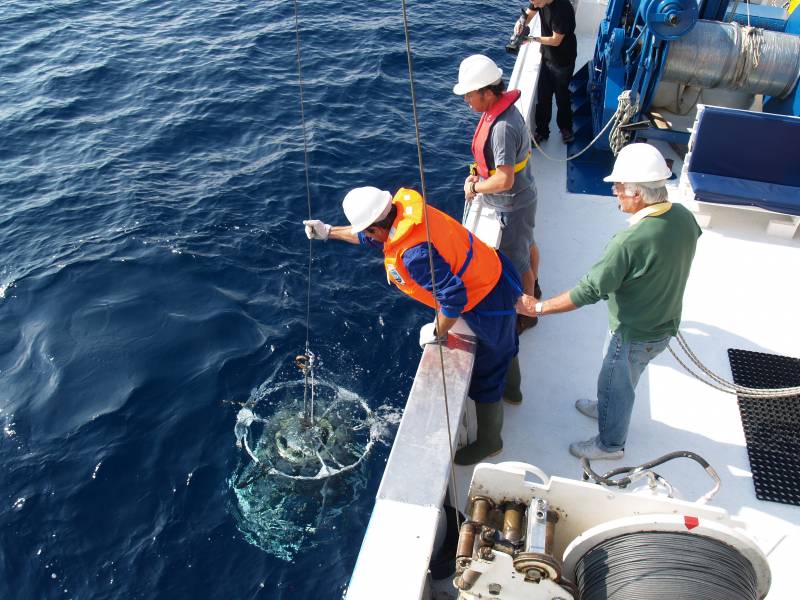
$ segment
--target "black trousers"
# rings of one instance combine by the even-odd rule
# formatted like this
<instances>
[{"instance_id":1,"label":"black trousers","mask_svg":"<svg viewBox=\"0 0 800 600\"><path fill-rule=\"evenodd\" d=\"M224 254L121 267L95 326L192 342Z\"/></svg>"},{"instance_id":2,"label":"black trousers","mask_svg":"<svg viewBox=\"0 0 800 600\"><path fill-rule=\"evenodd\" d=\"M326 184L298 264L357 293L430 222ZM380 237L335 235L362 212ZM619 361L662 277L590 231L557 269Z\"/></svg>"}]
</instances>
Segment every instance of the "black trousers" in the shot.
<instances>
[{"instance_id":1,"label":"black trousers","mask_svg":"<svg viewBox=\"0 0 800 600\"><path fill-rule=\"evenodd\" d=\"M565 66L555 65L543 59L541 63L537 89L537 103L535 113L535 121L536 133L545 138L549 135L549 125L552 114L552 98L555 94L557 109L556 121L560 130L572 130L573 121L570 100L569 84L574 70L574 62Z\"/></svg>"}]
</instances>

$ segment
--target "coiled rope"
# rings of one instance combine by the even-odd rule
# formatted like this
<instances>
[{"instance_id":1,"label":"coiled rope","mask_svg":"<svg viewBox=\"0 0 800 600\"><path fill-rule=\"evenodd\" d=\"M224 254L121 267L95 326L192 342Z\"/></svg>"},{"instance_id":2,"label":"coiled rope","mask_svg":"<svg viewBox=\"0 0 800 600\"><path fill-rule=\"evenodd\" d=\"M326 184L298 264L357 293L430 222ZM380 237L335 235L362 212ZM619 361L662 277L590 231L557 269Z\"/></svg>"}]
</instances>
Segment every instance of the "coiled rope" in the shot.
<instances>
[{"instance_id":1,"label":"coiled rope","mask_svg":"<svg viewBox=\"0 0 800 600\"><path fill-rule=\"evenodd\" d=\"M757 596L757 580L754 568L737 550L719 541L695 534L672 532L638 532L624 535L601 542L580 558L576 567L577 583L582 600L664 600L687 599L722 600L755 600Z\"/></svg>"},{"instance_id":2,"label":"coiled rope","mask_svg":"<svg viewBox=\"0 0 800 600\"><path fill-rule=\"evenodd\" d=\"M677 354L670 343L668 349L677 362L690 374L703 383L725 393L747 398L776 398L800 395L800 386L781 388L755 388L739 385L723 378L704 365L691 349L682 335L679 331L675 337L680 348L701 373L708 377L711 381L702 377L685 363Z\"/></svg>"},{"instance_id":3,"label":"coiled rope","mask_svg":"<svg viewBox=\"0 0 800 600\"><path fill-rule=\"evenodd\" d=\"M578 152L564 159L552 157L545 152L536 140L532 137L532 142L542 155L549 160L556 162L567 162L577 158L590 149L600 138L613 123L614 125L609 136L609 140L612 151L615 156L628 140L630 135L620 129L620 126L627 124L638 111L638 104L631 106L630 99L630 90L624 90L618 97L618 106L616 111L609 119L597 135L582 149Z\"/></svg>"},{"instance_id":4,"label":"coiled rope","mask_svg":"<svg viewBox=\"0 0 800 600\"><path fill-rule=\"evenodd\" d=\"M427 205L427 197L423 162L421 138L416 99L415 84L413 70L413 60L407 14L406 0L402 0L402 13L406 47L410 91L414 123L423 208L431 278L432 292L436 306L434 310L434 322L438 323L437 317L439 305L436 295L436 284L433 261L433 248L431 242ZM439 353L443 392L447 434L450 457L450 490L456 508L460 506L456 481L453 448L453 438L450 425L450 419L443 349L441 344L437 344ZM461 527L459 510L454 510L457 528Z\"/></svg>"},{"instance_id":5,"label":"coiled rope","mask_svg":"<svg viewBox=\"0 0 800 600\"><path fill-rule=\"evenodd\" d=\"M762 49L764 43L763 30L759 28L749 26L749 12L748 15L748 26L737 26L737 35L741 36L741 41L740 52L734 70L734 75L730 86L734 89L742 88L751 74L759 65Z\"/></svg>"},{"instance_id":6,"label":"coiled rope","mask_svg":"<svg viewBox=\"0 0 800 600\"><path fill-rule=\"evenodd\" d=\"M623 90L618 99L618 107L615 116L615 123L609 136L609 145L615 157L630 139L631 134L623 130L622 127L628 124L631 120L639 111L639 107L638 102L631 103L631 90Z\"/></svg>"}]
</instances>

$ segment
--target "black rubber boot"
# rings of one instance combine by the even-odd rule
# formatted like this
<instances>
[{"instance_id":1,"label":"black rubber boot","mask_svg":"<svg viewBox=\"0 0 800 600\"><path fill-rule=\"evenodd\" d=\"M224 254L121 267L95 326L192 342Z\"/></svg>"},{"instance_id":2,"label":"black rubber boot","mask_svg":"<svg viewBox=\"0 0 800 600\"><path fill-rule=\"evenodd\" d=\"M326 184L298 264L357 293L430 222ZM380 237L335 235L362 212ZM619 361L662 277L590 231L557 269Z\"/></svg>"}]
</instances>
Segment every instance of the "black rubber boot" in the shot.
<instances>
[{"instance_id":1,"label":"black rubber boot","mask_svg":"<svg viewBox=\"0 0 800 600\"><path fill-rule=\"evenodd\" d=\"M499 401L491 403L476 403L477 427L477 437L476 441L457 451L454 458L455 465L473 465L486 458L496 455L502 450L503 444L501 436L503 421L503 403Z\"/></svg>"},{"instance_id":2,"label":"black rubber boot","mask_svg":"<svg viewBox=\"0 0 800 600\"><path fill-rule=\"evenodd\" d=\"M503 394L503 400L512 405L520 405L523 399L521 388L521 376L518 356L515 356L510 363L505 382L505 386Z\"/></svg>"}]
</instances>

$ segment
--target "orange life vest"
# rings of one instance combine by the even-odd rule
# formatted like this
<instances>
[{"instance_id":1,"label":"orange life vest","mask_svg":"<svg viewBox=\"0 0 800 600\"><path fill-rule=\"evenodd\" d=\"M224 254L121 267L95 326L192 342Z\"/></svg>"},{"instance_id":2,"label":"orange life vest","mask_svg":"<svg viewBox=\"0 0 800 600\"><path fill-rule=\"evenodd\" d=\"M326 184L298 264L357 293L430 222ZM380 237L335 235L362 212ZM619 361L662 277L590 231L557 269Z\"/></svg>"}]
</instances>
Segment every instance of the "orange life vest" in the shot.
<instances>
[{"instance_id":1,"label":"orange life vest","mask_svg":"<svg viewBox=\"0 0 800 600\"><path fill-rule=\"evenodd\" d=\"M502 93L500 99L487 111L483 113L476 128L471 145L473 157L476 162L477 174L484 178L488 178L491 174L486 160L485 147L490 135L491 129L497 118L512 106L521 95L521 91L517 90L513 90ZM527 162L527 156L520 169L514 168L517 173Z\"/></svg>"},{"instance_id":2,"label":"orange life vest","mask_svg":"<svg viewBox=\"0 0 800 600\"><path fill-rule=\"evenodd\" d=\"M463 311L469 311L488 295L497 283L502 271L500 260L495 250L484 243L455 220L443 212L428 206L427 211L431 242L439 254L449 265L452 272L460 277L466 289L467 301ZM388 281L413 298L435 309L436 303L431 292L419 285L412 279L401 258L406 250L427 241L422 195L413 190L402 188L394 195L393 202L397 207L397 214L387 240L383 246L385 267Z\"/></svg>"}]
</instances>

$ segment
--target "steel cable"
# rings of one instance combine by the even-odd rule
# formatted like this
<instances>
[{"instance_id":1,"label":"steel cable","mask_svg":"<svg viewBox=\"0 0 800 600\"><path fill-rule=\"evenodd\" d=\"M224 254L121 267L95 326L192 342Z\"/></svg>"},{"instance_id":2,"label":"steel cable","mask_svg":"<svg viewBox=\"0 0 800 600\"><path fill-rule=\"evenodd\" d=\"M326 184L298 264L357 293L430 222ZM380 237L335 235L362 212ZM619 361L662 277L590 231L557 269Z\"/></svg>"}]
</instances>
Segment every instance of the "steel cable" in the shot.
<instances>
[{"instance_id":1,"label":"steel cable","mask_svg":"<svg viewBox=\"0 0 800 600\"><path fill-rule=\"evenodd\" d=\"M675 532L638 532L623 535L601 542L581 557L576 565L576 581L583 600L673 600L677 598L711 600L755 600L757 596L757 577L752 564L737 550L717 540L695 534Z\"/></svg>"},{"instance_id":2,"label":"steel cable","mask_svg":"<svg viewBox=\"0 0 800 600\"><path fill-rule=\"evenodd\" d=\"M301 48L301 43L299 27L299 13L297 0L293 0L295 28L296 54L296 64L299 92L299 103L303 143L304 167L308 214L308 219L312 220L311 204L307 131L304 113L304 85L302 73ZM313 356L310 350L310 304L313 252L311 239L308 239L308 252L306 308L306 329L305 352L306 357ZM309 376L308 371L304 371L304 411L309 422L313 421L314 383L312 370L311 379L310 408L309 405Z\"/></svg>"},{"instance_id":3,"label":"steel cable","mask_svg":"<svg viewBox=\"0 0 800 600\"><path fill-rule=\"evenodd\" d=\"M723 378L712 371L701 362L691 349L682 334L678 331L676 338L681 349L697 368L712 381L705 380L682 361L670 344L667 348L676 360L687 372L700 381L722 392L742 397L757 398L777 398L800 395L800 386L781 388L755 388L739 385Z\"/></svg>"},{"instance_id":4,"label":"steel cable","mask_svg":"<svg viewBox=\"0 0 800 600\"><path fill-rule=\"evenodd\" d=\"M299 26L299 13L297 0L293 0L295 26L296 50L296 64L299 92L299 103L302 133L303 137L304 169L307 200L308 215L309 221L312 217L311 208L307 131L304 113L304 85L302 73L301 50L301 44ZM306 351L309 347L310 309L311 270L312 256L312 240L309 238L309 253L307 287L306 328Z\"/></svg>"},{"instance_id":5,"label":"steel cable","mask_svg":"<svg viewBox=\"0 0 800 600\"><path fill-rule=\"evenodd\" d=\"M417 108L415 86L413 70L413 60L407 14L406 0L402 0L402 13L406 47L410 91L414 123L423 208L429 259L429 266L431 275L432 295L436 304L434 316L434 322L438 324L439 303L436 299L436 285L433 261L433 251L431 241L427 205L427 197L424 172L421 137ZM453 440L450 424L450 418L443 349L442 344L438 344L441 371L448 444L450 454L451 488L456 509L455 513L457 529L460 528L460 519L458 507L460 504L458 496L454 463Z\"/></svg>"}]
</instances>

